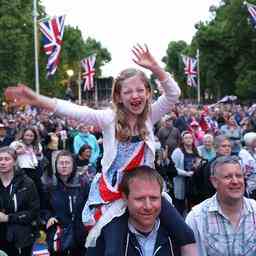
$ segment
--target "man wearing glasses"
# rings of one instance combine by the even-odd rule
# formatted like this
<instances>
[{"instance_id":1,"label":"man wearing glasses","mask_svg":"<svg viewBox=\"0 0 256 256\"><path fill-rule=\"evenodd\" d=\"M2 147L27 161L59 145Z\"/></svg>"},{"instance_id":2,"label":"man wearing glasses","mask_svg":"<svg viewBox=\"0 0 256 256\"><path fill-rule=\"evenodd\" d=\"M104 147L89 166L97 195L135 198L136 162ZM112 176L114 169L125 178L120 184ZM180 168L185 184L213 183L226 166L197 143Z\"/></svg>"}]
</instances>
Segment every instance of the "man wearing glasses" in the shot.
<instances>
[{"instance_id":1,"label":"man wearing glasses","mask_svg":"<svg viewBox=\"0 0 256 256\"><path fill-rule=\"evenodd\" d=\"M251 256L256 255L256 201L244 197L245 185L243 169L239 158L235 156L223 156L216 159L211 166L211 174L210 179L213 185L216 190L216 194L210 198L195 206L188 215L186 219L187 224L193 229L197 243L198 253L201 256Z\"/></svg>"}]
</instances>

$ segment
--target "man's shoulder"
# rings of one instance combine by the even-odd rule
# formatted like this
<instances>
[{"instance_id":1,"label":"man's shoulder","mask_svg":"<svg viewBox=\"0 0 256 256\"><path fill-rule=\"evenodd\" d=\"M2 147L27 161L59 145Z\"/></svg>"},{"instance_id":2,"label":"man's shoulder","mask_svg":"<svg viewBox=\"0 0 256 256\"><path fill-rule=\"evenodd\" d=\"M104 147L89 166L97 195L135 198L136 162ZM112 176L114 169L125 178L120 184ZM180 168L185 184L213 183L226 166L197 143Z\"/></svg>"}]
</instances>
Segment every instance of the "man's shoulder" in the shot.
<instances>
[{"instance_id":1,"label":"man's shoulder","mask_svg":"<svg viewBox=\"0 0 256 256\"><path fill-rule=\"evenodd\" d=\"M189 218L193 216L194 218L199 217L200 219L203 214L207 214L207 213L212 205L214 204L214 200L215 196L214 196L210 198L209 198L194 206L189 213L188 212L187 218Z\"/></svg>"},{"instance_id":2,"label":"man's shoulder","mask_svg":"<svg viewBox=\"0 0 256 256\"><path fill-rule=\"evenodd\" d=\"M120 233L122 231L126 231L127 233L128 227L128 214L126 211L124 214L118 217L113 218L113 220L107 224L107 225L103 227L102 232L106 235L112 234L113 235ZM113 232L118 232L116 233L111 233Z\"/></svg>"},{"instance_id":3,"label":"man's shoulder","mask_svg":"<svg viewBox=\"0 0 256 256\"><path fill-rule=\"evenodd\" d=\"M244 197L244 200L245 204L249 210L254 211L252 212L256 213L256 201L253 199Z\"/></svg>"}]
</instances>

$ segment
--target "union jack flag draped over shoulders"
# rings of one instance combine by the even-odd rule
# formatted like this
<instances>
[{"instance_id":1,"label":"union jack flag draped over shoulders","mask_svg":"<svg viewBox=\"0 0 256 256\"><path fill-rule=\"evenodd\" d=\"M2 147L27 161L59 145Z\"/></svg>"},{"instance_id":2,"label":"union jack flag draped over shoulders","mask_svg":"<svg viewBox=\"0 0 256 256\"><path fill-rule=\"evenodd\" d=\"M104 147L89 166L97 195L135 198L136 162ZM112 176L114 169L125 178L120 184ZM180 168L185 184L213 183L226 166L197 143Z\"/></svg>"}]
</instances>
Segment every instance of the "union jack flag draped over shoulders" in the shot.
<instances>
[{"instance_id":1,"label":"union jack flag draped over shoulders","mask_svg":"<svg viewBox=\"0 0 256 256\"><path fill-rule=\"evenodd\" d=\"M82 78L84 81L84 91L93 89L94 83L94 79L95 71L94 67L96 60L96 55L94 54L82 60L81 61L81 65L85 72L82 73Z\"/></svg>"},{"instance_id":2,"label":"union jack flag draped over shoulders","mask_svg":"<svg viewBox=\"0 0 256 256\"><path fill-rule=\"evenodd\" d=\"M197 60L198 59L183 55L182 54L182 59L185 66L184 69L184 71L187 76L187 85L191 87L197 87Z\"/></svg>"},{"instance_id":3,"label":"union jack flag draped over shoulders","mask_svg":"<svg viewBox=\"0 0 256 256\"><path fill-rule=\"evenodd\" d=\"M245 2L246 5L249 13L250 13L250 19L252 24L255 29L256 29L256 5L255 5Z\"/></svg>"},{"instance_id":4,"label":"union jack flag draped over shoulders","mask_svg":"<svg viewBox=\"0 0 256 256\"><path fill-rule=\"evenodd\" d=\"M46 69L47 69L47 77L54 74L56 72L58 65L60 61L60 56L61 46L63 42L64 27L65 15L57 17L56 16L51 19L44 21L39 22L40 29L43 35L43 42L44 50L47 55L49 55L48 61Z\"/></svg>"}]
</instances>

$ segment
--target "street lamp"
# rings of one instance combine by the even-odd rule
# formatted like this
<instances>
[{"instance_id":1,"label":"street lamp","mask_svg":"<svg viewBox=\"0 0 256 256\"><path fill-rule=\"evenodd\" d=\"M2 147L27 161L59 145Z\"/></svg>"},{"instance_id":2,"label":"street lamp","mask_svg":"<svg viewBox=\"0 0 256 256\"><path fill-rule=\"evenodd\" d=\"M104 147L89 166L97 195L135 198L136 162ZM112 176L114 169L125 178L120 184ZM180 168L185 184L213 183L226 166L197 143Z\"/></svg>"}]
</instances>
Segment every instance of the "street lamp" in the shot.
<instances>
[{"instance_id":1,"label":"street lamp","mask_svg":"<svg viewBox=\"0 0 256 256\"><path fill-rule=\"evenodd\" d=\"M74 71L72 69L68 69L66 72L68 76L68 85L66 90L66 94L65 92L67 98L70 99L72 99L73 101L74 97L71 87L71 78L74 74Z\"/></svg>"},{"instance_id":2,"label":"street lamp","mask_svg":"<svg viewBox=\"0 0 256 256\"><path fill-rule=\"evenodd\" d=\"M72 69L68 69L66 72L69 78L69 79L74 75L74 71Z\"/></svg>"}]
</instances>

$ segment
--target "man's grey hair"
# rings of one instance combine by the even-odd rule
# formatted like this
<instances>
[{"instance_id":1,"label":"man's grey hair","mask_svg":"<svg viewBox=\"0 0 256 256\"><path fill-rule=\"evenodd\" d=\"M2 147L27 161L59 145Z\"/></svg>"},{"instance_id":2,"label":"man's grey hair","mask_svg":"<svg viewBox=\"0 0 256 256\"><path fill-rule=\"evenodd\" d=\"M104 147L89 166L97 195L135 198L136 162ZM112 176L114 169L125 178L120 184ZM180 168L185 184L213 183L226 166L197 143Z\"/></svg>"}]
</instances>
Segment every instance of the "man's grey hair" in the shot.
<instances>
[{"instance_id":1,"label":"man's grey hair","mask_svg":"<svg viewBox=\"0 0 256 256\"><path fill-rule=\"evenodd\" d=\"M215 137L214 140L214 145L215 149L218 149L223 142L223 141L227 140L228 142L229 140L226 136L222 135L219 135Z\"/></svg>"},{"instance_id":2,"label":"man's grey hair","mask_svg":"<svg viewBox=\"0 0 256 256\"><path fill-rule=\"evenodd\" d=\"M238 156L234 156L235 155L231 156L222 156L215 159L217 160L214 160L210 167L211 176L215 176L216 172L216 169L224 165L225 164L237 164L243 169L242 163L240 158Z\"/></svg>"}]
</instances>

